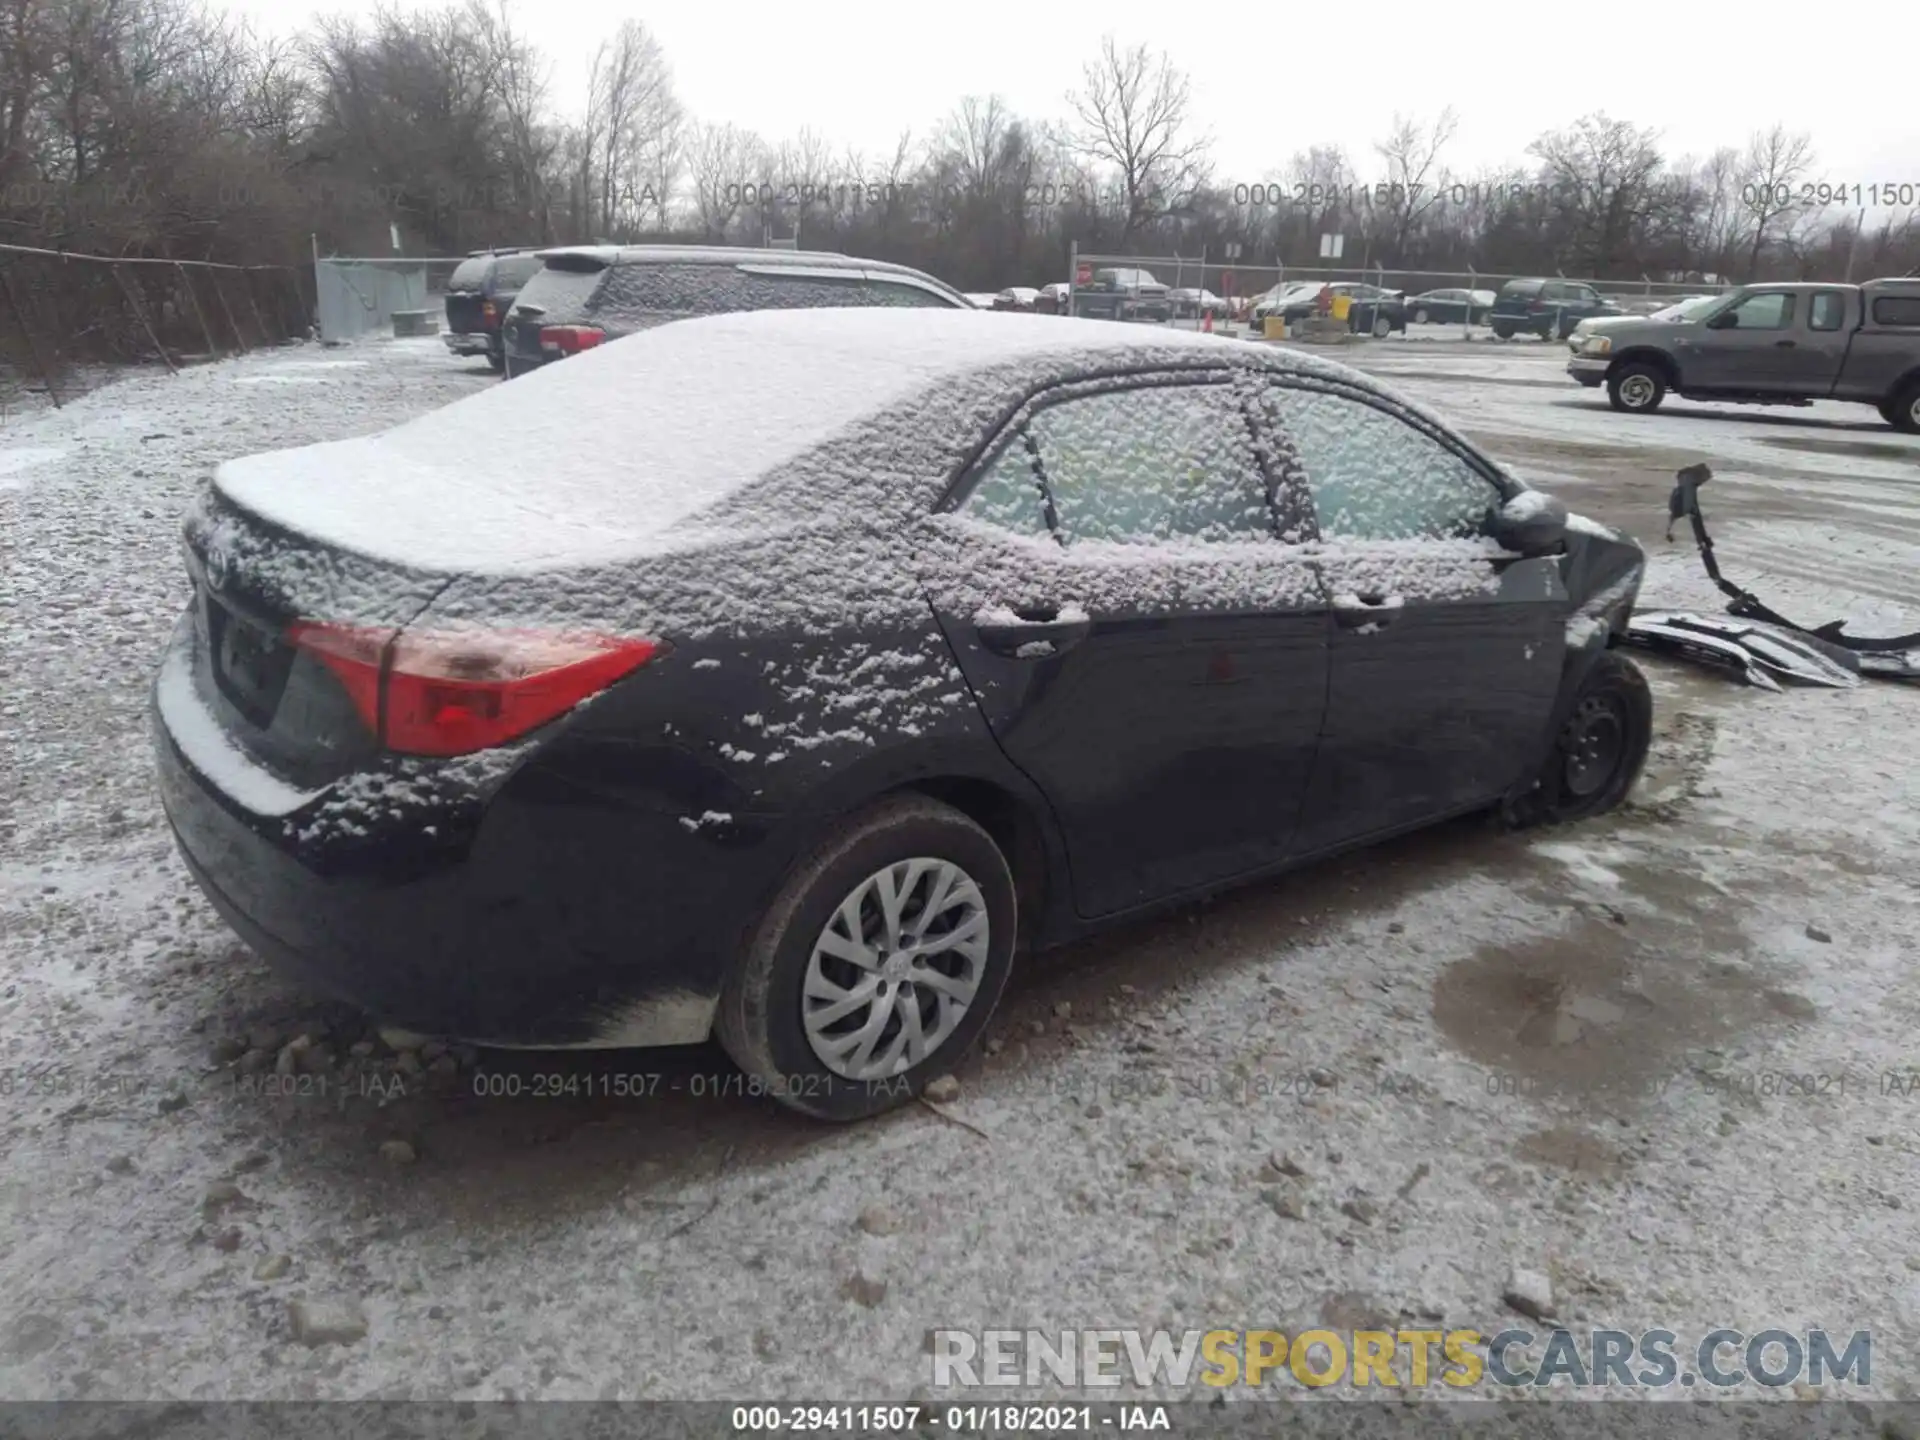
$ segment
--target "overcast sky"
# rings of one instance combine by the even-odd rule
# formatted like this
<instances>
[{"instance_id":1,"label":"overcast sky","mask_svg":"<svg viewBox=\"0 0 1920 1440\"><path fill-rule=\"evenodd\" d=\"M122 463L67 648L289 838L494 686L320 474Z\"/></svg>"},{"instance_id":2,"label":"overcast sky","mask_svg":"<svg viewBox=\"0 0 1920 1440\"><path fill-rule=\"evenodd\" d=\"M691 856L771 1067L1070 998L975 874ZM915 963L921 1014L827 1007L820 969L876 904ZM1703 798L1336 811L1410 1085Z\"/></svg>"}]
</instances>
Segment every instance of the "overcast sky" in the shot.
<instances>
[{"instance_id":1,"label":"overcast sky","mask_svg":"<svg viewBox=\"0 0 1920 1440\"><path fill-rule=\"evenodd\" d=\"M677 0L570 0L564 5L509 1L550 62L554 104L569 111L581 104L593 47L628 16L644 21L664 46L681 99L699 120L734 122L774 141L809 127L835 145L889 153L903 128L924 136L961 96L997 94L1021 115L1056 117L1103 33L1163 49L1192 77L1195 123L1212 136L1216 178L1226 184L1266 180L1309 143L1342 143L1365 178L1378 178L1372 146L1397 111L1423 119L1453 104L1461 125L1446 160L1458 171L1520 158L1532 137L1595 109L1660 130L1667 155L1704 154L1776 121L1813 133L1823 183L1920 185L1920 114L1909 89L1870 56L1807 64L1777 26L1744 24L1719 7L1680 5L1615 13L1499 0L1462 8L1391 0L1342 12L1337 24L1290 18L1277 6L1270 21L1133 0L1051 5L990 0L940 7L856 0L798 5L772 0L744 5ZM318 13L371 14L375 0L227 0L228 8L266 30L285 33ZM1911 41L1920 29L1910 4L1877 3L1848 15L1860 34L1890 22ZM1312 47L1315 35L1339 37L1340 49L1323 54Z\"/></svg>"}]
</instances>

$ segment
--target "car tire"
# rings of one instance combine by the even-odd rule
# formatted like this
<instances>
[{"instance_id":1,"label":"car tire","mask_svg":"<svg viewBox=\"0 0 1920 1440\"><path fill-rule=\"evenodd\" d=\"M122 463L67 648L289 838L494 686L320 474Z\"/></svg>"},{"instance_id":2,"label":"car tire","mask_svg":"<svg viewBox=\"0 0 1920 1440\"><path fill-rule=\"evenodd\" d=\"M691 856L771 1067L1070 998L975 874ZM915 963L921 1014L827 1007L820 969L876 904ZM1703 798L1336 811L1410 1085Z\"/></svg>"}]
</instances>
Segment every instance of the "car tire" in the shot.
<instances>
[{"instance_id":1,"label":"car tire","mask_svg":"<svg viewBox=\"0 0 1920 1440\"><path fill-rule=\"evenodd\" d=\"M496 373L503 373L505 368L505 357L502 351L495 349L490 349L486 356L490 368Z\"/></svg>"},{"instance_id":2,"label":"car tire","mask_svg":"<svg viewBox=\"0 0 1920 1440\"><path fill-rule=\"evenodd\" d=\"M720 1043L761 1092L802 1113L841 1123L866 1118L909 1102L932 1080L950 1070L979 1037L1005 988L1011 969L1018 914L1014 880L1006 858L985 830L956 809L925 796L903 794L842 821L795 865L747 938L743 953L722 988L714 1026ZM981 920L986 939L969 954L957 949L908 951L946 964L911 968L877 983L876 993L845 1014L809 1022L808 1005L838 988L845 1002L876 970L838 954L849 947L847 906L861 926L863 943L870 927L882 950L887 939L883 892L905 880L909 886L899 908L932 903L931 889L946 880L960 898L942 907L940 919L966 905L946 931ZM920 1024L948 1025L922 1057L894 1074L861 1074L855 1052L831 1068L823 1051L878 1022L868 1059L899 1041L904 1013L885 998L904 994ZM970 997L958 1012L942 1016L941 996L971 980ZM934 987L912 976L938 969L948 984ZM949 868L956 880L936 869L902 870L920 860ZM902 1046L899 1061L910 1060L912 1047Z\"/></svg>"},{"instance_id":3,"label":"car tire","mask_svg":"<svg viewBox=\"0 0 1920 1440\"><path fill-rule=\"evenodd\" d=\"M1423 306L1412 311L1411 318L1412 323L1424 325L1429 322L1429 313Z\"/></svg>"},{"instance_id":4,"label":"car tire","mask_svg":"<svg viewBox=\"0 0 1920 1440\"><path fill-rule=\"evenodd\" d=\"M1371 328L1372 336L1376 339L1385 339L1390 337L1394 330L1392 318L1384 313L1375 314Z\"/></svg>"},{"instance_id":5,"label":"car tire","mask_svg":"<svg viewBox=\"0 0 1920 1440\"><path fill-rule=\"evenodd\" d=\"M1910 434L1920 434L1920 381L1910 385L1882 409L1883 418L1895 429Z\"/></svg>"},{"instance_id":6,"label":"car tire","mask_svg":"<svg viewBox=\"0 0 1920 1440\"><path fill-rule=\"evenodd\" d=\"M1634 663L1616 651L1607 651L1595 661L1585 677L1533 789L1505 809L1506 820L1515 826L1567 823L1589 818L1615 808L1628 794L1644 768L1652 736L1652 699L1646 677Z\"/></svg>"},{"instance_id":7,"label":"car tire","mask_svg":"<svg viewBox=\"0 0 1920 1440\"><path fill-rule=\"evenodd\" d=\"M1608 374L1606 383L1609 402L1613 409L1626 413L1649 413L1657 409L1664 400L1668 388L1666 376L1654 366L1641 362L1618 367Z\"/></svg>"},{"instance_id":8,"label":"car tire","mask_svg":"<svg viewBox=\"0 0 1920 1440\"><path fill-rule=\"evenodd\" d=\"M1515 333L1514 326L1496 323L1491 327L1495 337L1503 341L1512 339Z\"/></svg>"}]
</instances>

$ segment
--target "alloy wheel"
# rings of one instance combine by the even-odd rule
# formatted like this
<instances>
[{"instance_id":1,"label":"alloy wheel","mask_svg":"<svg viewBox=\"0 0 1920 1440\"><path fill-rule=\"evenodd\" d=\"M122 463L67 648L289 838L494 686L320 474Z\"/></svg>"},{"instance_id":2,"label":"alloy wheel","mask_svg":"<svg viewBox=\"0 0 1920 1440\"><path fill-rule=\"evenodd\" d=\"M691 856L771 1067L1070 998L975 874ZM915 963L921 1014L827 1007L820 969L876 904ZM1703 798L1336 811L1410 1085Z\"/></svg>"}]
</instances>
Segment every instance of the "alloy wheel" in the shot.
<instances>
[{"instance_id":1,"label":"alloy wheel","mask_svg":"<svg viewBox=\"0 0 1920 1440\"><path fill-rule=\"evenodd\" d=\"M964 1019L976 996L989 956L990 931L987 904L979 886L961 867L941 858L917 857L892 863L862 880L838 905L813 945L803 983L802 1024L811 1050L830 1072L857 1083L903 1075L938 1050Z\"/></svg>"}]
</instances>

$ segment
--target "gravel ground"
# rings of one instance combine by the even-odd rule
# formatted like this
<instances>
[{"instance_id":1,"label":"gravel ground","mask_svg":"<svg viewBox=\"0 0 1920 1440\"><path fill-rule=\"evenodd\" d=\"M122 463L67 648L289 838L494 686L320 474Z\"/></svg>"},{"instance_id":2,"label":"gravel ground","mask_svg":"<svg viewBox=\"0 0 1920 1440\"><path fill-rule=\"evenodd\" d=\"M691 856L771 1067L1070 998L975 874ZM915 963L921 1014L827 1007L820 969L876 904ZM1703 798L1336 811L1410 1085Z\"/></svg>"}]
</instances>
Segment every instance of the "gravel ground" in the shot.
<instances>
[{"instance_id":1,"label":"gravel ground","mask_svg":"<svg viewBox=\"0 0 1920 1440\"><path fill-rule=\"evenodd\" d=\"M1461 823L1085 943L1029 968L942 1114L921 1106L854 1129L821 1128L730 1092L739 1078L714 1050L543 1060L396 1048L275 978L224 930L177 862L149 778L144 686L185 592L176 516L219 458L374 429L490 383L430 341L291 348L181 374L132 377L63 410L18 418L0 437L0 1230L0 1398L438 1397L903 1398L928 1384L928 1327L1229 1327L1430 1323L1500 1329L1509 1270L1543 1272L1565 1321L1628 1328L1873 1330L1872 1396L1919 1397L1920 1245L1911 1208L1920 1123L1915 1052L1920 693L1894 686L1768 696L1655 661L1656 756L1631 805L1598 823L1517 838ZM1580 507L1633 528L1656 553L1646 602L1711 604L1689 549L1659 542L1672 468L1700 457L1717 467L1704 498L1726 567L1789 613L1920 619L1914 534L1920 446L1839 407L1756 416L1690 406L1631 421L1565 383L1556 349L1433 344L1354 351ZM486 1097L475 1090L541 1076L655 1075L651 1099Z\"/></svg>"}]
</instances>

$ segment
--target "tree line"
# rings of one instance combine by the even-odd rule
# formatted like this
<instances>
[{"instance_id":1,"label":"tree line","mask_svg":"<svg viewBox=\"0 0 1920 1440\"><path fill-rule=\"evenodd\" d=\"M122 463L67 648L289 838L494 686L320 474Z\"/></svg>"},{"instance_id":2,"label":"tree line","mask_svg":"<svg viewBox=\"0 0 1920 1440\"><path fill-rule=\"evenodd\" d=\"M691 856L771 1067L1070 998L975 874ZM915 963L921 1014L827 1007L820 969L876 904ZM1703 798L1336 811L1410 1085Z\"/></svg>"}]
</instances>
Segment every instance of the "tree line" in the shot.
<instances>
[{"instance_id":1,"label":"tree line","mask_svg":"<svg viewBox=\"0 0 1920 1440\"><path fill-rule=\"evenodd\" d=\"M1257 178L1223 178L1194 116L1191 80L1160 53L1107 38L1087 55L1053 116L1018 115L995 95L961 97L939 125L875 155L844 149L807 127L773 138L691 114L675 94L669 57L641 22L627 20L592 54L584 108L564 115L551 99L553 64L504 0L320 21L293 38L266 40L193 0L0 0L0 241L74 251L249 263L300 263L313 236L322 253L389 254L396 229L407 253L455 254L490 245L677 240L757 244L783 239L917 265L967 290L1064 280L1069 251L1224 256L1236 246L1243 265L1313 266L1322 233L1345 236L1344 265L1433 272L1556 273L1611 279L1862 278L1920 267L1920 197L1896 184L1823 174L1810 137L1778 126L1702 156L1668 154L1656 131L1596 112L1538 137L1507 165L1464 170L1452 163L1455 115L1389 118L1365 154L1311 143Z\"/></svg>"}]
</instances>

